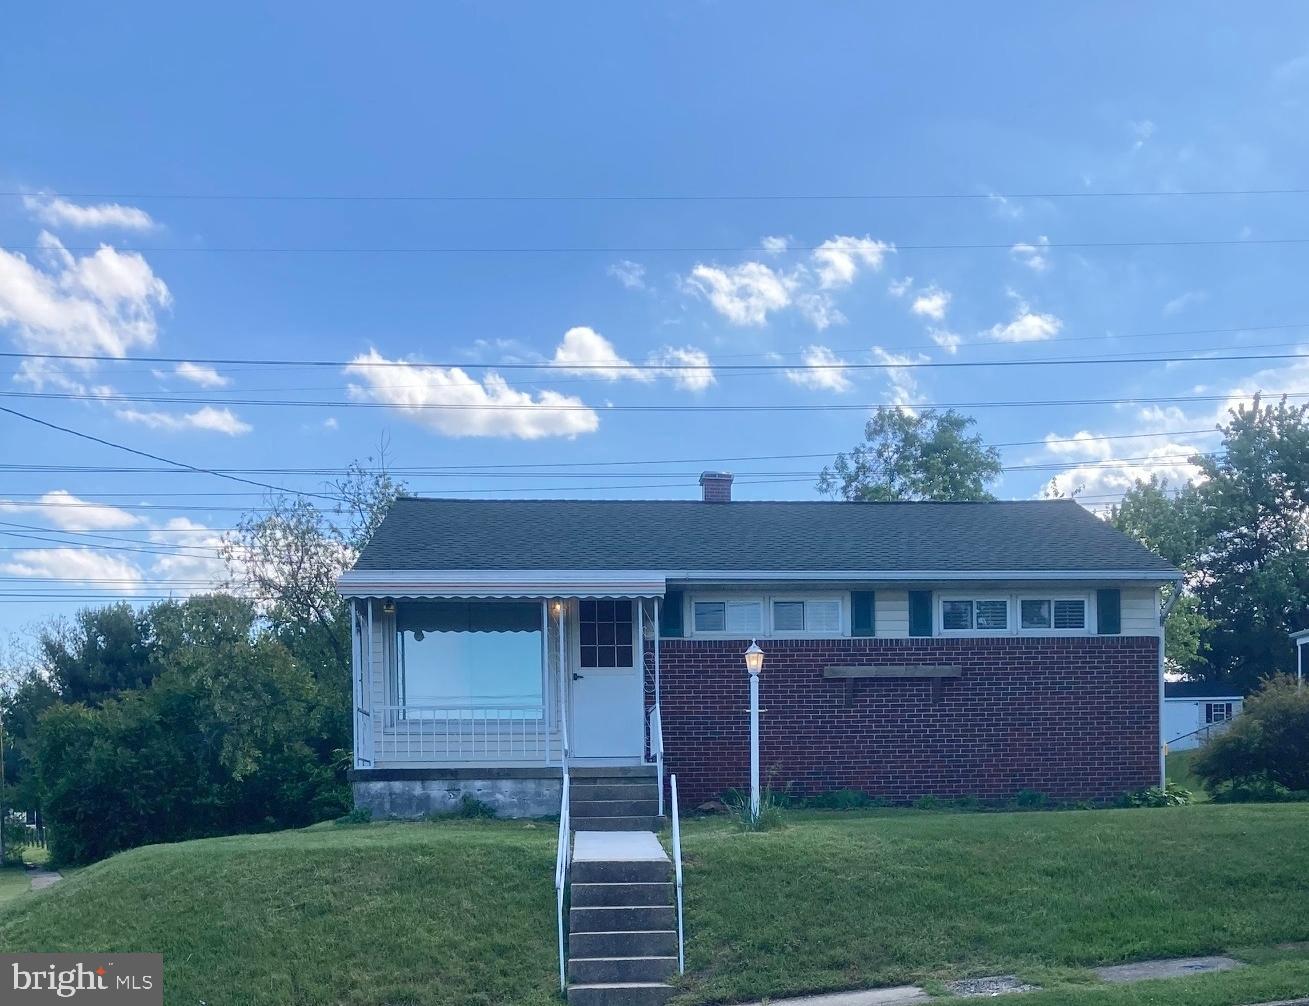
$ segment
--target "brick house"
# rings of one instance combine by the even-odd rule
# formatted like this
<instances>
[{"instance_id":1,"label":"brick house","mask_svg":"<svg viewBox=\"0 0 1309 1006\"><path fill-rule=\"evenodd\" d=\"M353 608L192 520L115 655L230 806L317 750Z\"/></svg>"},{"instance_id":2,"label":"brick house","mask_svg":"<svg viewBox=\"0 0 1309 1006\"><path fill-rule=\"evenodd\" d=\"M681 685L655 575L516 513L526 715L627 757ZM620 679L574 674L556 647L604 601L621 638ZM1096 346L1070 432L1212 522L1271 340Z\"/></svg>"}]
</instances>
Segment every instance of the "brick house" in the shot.
<instances>
[{"instance_id":1,"label":"brick house","mask_svg":"<svg viewBox=\"0 0 1309 1006\"><path fill-rule=\"evenodd\" d=\"M1174 568L1071 501L956 503L732 502L730 474L705 473L701 501L625 501L400 499L338 587L351 602L355 723L353 783L357 803L384 815L411 816L451 807L467 792L511 815L556 813L564 766L676 772L684 805L744 786L748 775L747 677L741 654L754 639L766 653L761 683L763 773L774 786L807 795L847 788L903 802L922 796L1004 798L1026 789L1059 798L1103 800L1160 781L1163 639L1159 588L1180 576Z\"/></svg>"}]
</instances>

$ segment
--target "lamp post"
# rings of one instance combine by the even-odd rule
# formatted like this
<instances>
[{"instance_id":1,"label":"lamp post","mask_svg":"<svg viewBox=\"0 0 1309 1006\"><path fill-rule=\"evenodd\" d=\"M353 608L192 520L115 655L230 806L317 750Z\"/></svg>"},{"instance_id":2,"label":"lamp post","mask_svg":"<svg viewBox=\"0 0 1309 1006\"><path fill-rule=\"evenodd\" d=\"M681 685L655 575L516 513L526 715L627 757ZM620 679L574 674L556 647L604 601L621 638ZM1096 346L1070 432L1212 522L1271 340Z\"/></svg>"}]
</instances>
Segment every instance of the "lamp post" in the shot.
<instances>
[{"instance_id":1,"label":"lamp post","mask_svg":"<svg viewBox=\"0 0 1309 1006\"><path fill-rule=\"evenodd\" d=\"M754 639L749 648L745 651L744 658L749 678L750 694L750 778L751 782L750 813L752 821L757 821L760 813L759 744L759 678L765 655Z\"/></svg>"}]
</instances>

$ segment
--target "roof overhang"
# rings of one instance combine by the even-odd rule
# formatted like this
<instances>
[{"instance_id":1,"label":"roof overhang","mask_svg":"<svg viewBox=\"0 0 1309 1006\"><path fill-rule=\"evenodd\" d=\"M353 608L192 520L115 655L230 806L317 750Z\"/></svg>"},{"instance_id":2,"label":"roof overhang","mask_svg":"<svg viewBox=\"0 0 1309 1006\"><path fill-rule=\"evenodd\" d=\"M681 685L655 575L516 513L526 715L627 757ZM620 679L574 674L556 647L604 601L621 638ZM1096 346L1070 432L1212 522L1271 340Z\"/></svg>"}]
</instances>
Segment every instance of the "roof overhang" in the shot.
<instances>
[{"instance_id":1,"label":"roof overhang","mask_svg":"<svg viewBox=\"0 0 1309 1006\"><path fill-rule=\"evenodd\" d=\"M758 582L808 581L829 582L904 581L908 582L955 581L1076 581L1082 582L1129 581L1164 583L1179 581L1182 577L1181 572L1101 569L1069 570L879 570L716 570L669 570L661 574L669 581Z\"/></svg>"},{"instance_id":2,"label":"roof overhang","mask_svg":"<svg viewBox=\"0 0 1309 1006\"><path fill-rule=\"evenodd\" d=\"M662 597L665 592L666 580L662 573L647 571L524 570L356 570L345 572L338 580L338 590L345 597L425 598L430 597L525 598L576 597Z\"/></svg>"}]
</instances>

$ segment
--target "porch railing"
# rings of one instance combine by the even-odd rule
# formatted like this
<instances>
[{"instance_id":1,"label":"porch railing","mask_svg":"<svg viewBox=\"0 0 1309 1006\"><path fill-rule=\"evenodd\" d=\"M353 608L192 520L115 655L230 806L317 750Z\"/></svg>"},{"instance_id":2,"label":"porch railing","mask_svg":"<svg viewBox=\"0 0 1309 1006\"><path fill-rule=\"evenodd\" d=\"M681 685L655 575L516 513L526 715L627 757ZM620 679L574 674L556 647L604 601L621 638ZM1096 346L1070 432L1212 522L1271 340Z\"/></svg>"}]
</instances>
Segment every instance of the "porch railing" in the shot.
<instances>
[{"instance_id":1,"label":"porch railing","mask_svg":"<svg viewBox=\"0 0 1309 1006\"><path fill-rule=\"evenodd\" d=\"M560 986L562 991L567 989L566 962L566 936L564 924L565 905L571 861L570 778L566 760L562 769L562 781L560 815L555 876L555 883L557 907L557 930Z\"/></svg>"},{"instance_id":2,"label":"porch railing","mask_svg":"<svg viewBox=\"0 0 1309 1006\"><path fill-rule=\"evenodd\" d=\"M680 825L676 776L673 774L670 779L671 789L672 839L675 876L675 886L677 917L678 967L679 974L685 974L683 910L683 867L680 834Z\"/></svg>"},{"instance_id":3,"label":"porch railing","mask_svg":"<svg viewBox=\"0 0 1309 1006\"><path fill-rule=\"evenodd\" d=\"M662 818L665 809L664 798L664 752L660 703L656 702L649 713L649 733L651 754L655 761L658 787L658 813Z\"/></svg>"},{"instance_id":4,"label":"porch railing","mask_svg":"<svg viewBox=\"0 0 1309 1006\"><path fill-rule=\"evenodd\" d=\"M557 729L548 722L544 704L438 705L390 705L380 707L382 729L378 755L381 760L452 762L506 761L548 762L560 755Z\"/></svg>"}]
</instances>

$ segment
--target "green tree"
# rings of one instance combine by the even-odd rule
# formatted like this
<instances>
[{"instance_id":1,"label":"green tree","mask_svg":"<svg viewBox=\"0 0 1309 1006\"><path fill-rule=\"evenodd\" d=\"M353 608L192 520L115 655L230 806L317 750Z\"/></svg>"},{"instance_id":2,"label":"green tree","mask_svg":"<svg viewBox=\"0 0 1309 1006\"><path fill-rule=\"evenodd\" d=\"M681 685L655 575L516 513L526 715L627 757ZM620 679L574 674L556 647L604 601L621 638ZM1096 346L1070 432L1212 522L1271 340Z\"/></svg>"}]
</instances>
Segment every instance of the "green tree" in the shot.
<instances>
[{"instance_id":1,"label":"green tree","mask_svg":"<svg viewBox=\"0 0 1309 1006\"><path fill-rule=\"evenodd\" d=\"M39 646L42 660L52 686L63 701L95 704L126 691L148 685L153 672L153 642L150 637L148 618L125 601L109 606L80 610L70 622L54 622L41 633Z\"/></svg>"},{"instance_id":2,"label":"green tree","mask_svg":"<svg viewBox=\"0 0 1309 1006\"><path fill-rule=\"evenodd\" d=\"M978 501L994 499L988 489L1003 472L998 450L984 445L980 435L971 431L976 421L954 410L913 412L899 409L882 409L866 422L863 443L838 456L821 473L816 487L823 494L852 501L930 500L941 501Z\"/></svg>"}]
</instances>

